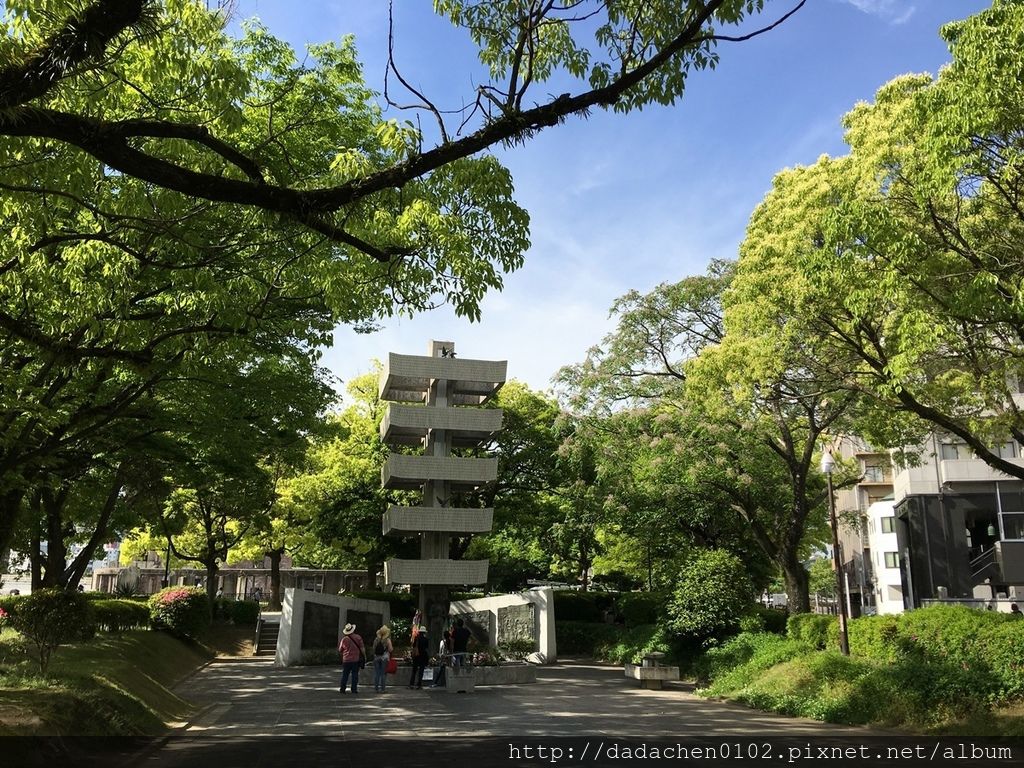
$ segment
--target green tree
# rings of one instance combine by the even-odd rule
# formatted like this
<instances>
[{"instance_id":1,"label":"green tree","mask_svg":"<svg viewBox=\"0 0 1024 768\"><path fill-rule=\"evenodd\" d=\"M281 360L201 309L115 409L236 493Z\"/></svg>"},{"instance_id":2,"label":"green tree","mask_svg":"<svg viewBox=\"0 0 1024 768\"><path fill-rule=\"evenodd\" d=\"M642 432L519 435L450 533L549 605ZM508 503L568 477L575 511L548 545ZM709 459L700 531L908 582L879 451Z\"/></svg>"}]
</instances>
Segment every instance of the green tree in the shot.
<instances>
[{"instance_id":1,"label":"green tree","mask_svg":"<svg viewBox=\"0 0 1024 768\"><path fill-rule=\"evenodd\" d=\"M352 39L312 48L306 62L256 24L235 40L224 32L225 17L192 0L94 0L86 2L7 1L0 71L1 222L8 233L0 252L0 551L10 544L26 495L43 486L50 462L67 448L85 449L97 435L123 420L167 381L195 376L211 355L248 353L287 338L315 350L339 322L365 327L381 316L449 302L460 315L476 318L484 291L501 287L502 274L520 266L527 243L527 215L513 202L511 178L493 158L480 153L496 145L525 140L535 132L598 105L623 111L678 99L690 72L716 65L717 28L740 24L763 7L763 0L690 0L677 4L601 3L593 14L578 16L574 5L541 4L522 14L519 4L443 2L437 8L474 37L491 77L452 131L427 98L422 107L438 120L436 146L424 150L425 136L410 125L383 118L374 94L364 86ZM582 92L551 97L527 108L540 84L558 75L582 83ZM583 46L581 33L592 33L594 45Z\"/></svg>"},{"instance_id":2,"label":"green tree","mask_svg":"<svg viewBox=\"0 0 1024 768\"><path fill-rule=\"evenodd\" d=\"M668 624L673 631L688 638L701 641L728 633L735 629L743 612L753 601L754 591L744 566L737 556L726 551L713 549L697 553L682 569L668 606Z\"/></svg>"},{"instance_id":3,"label":"green tree","mask_svg":"<svg viewBox=\"0 0 1024 768\"><path fill-rule=\"evenodd\" d=\"M645 483L656 494L659 482L677 498L704 497L711 502L689 507L697 515L712 507L733 517L734 525L711 530L697 516L682 525L701 539L712 533L717 546L725 546L729 533L735 538L732 547L742 553L751 539L785 576L790 603L797 610L809 610L806 570L801 565L809 544L822 532L824 488L814 468L818 436L837 425L850 406L850 397L804 378L798 349L778 363L776 377L750 384L747 348L732 342L725 332L723 301L733 278L733 263L713 262L706 274L659 286L647 296L632 291L612 306L619 322L615 331L589 352L585 363L562 371L561 378L574 404L600 416L630 403L649 412L643 429L630 440L644 440L649 445L643 461L656 481ZM758 581L766 575L757 568Z\"/></svg>"},{"instance_id":4,"label":"green tree","mask_svg":"<svg viewBox=\"0 0 1024 768\"><path fill-rule=\"evenodd\" d=\"M1024 315L1021 311L1022 268L1017 246L1024 231L1020 162L1024 157L1021 78L1024 68L1024 5L997 0L990 10L942 29L954 60L934 78L923 75L901 77L880 88L873 103L859 105L845 117L850 154L780 173L768 195L751 218L727 312L729 332L761 351L751 367L771 372L774 350L790 348L796 340L810 353L805 356L808 376L866 394L876 407L864 410L859 430L880 445L919 447L924 431L936 430L966 443L975 455L1010 476L1024 479L1024 469L1000 455L1007 439L1024 440L1024 427L1017 400L1024 369Z\"/></svg>"}]
</instances>

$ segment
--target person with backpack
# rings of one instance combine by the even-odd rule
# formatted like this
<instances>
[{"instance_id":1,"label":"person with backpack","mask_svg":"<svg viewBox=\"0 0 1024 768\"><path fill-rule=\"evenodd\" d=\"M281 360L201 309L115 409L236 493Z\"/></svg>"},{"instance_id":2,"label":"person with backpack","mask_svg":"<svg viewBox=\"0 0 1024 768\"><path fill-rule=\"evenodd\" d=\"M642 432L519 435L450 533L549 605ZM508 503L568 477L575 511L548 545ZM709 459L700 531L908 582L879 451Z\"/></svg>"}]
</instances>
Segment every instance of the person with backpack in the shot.
<instances>
[{"instance_id":1,"label":"person with backpack","mask_svg":"<svg viewBox=\"0 0 1024 768\"><path fill-rule=\"evenodd\" d=\"M373 649L374 689L377 692L384 692L386 683L388 661L393 653L393 645L390 639L390 628L383 625L376 633Z\"/></svg>"},{"instance_id":2,"label":"person with backpack","mask_svg":"<svg viewBox=\"0 0 1024 768\"><path fill-rule=\"evenodd\" d=\"M351 690L352 694L357 694L359 671L365 664L365 646L361 636L356 633L354 624L348 623L343 630L343 635L339 644L338 649L342 659L343 669L340 684L340 693L345 693L348 680L351 675L352 681Z\"/></svg>"}]
</instances>

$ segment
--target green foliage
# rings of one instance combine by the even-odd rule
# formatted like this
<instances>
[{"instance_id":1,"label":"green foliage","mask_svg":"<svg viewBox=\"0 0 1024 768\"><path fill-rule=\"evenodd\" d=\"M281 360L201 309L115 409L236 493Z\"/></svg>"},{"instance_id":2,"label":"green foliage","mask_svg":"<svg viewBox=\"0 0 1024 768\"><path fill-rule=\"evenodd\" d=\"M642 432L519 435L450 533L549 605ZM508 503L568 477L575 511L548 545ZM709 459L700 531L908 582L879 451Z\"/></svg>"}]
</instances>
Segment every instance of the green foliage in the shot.
<instances>
[{"instance_id":1,"label":"green foliage","mask_svg":"<svg viewBox=\"0 0 1024 768\"><path fill-rule=\"evenodd\" d=\"M838 642L838 622L837 617L831 615L803 613L789 616L786 627L787 635L790 639L804 642L813 647L819 649L836 646Z\"/></svg>"},{"instance_id":2,"label":"green foliage","mask_svg":"<svg viewBox=\"0 0 1024 768\"><path fill-rule=\"evenodd\" d=\"M953 689L965 683L958 676L962 671L972 682L973 695L996 703L1024 697L1024 621L1007 614L974 610L963 606L931 606L895 616L858 617L849 624L851 654L890 664L904 664L930 669L933 678L949 678L948 683Z\"/></svg>"},{"instance_id":3,"label":"green foliage","mask_svg":"<svg viewBox=\"0 0 1024 768\"><path fill-rule=\"evenodd\" d=\"M626 628L614 634L600 635L595 639L592 656L596 659L621 665L628 663L640 664L646 654L654 652L665 653L669 663L678 657L677 649L678 645L677 639L662 626L650 624Z\"/></svg>"},{"instance_id":4,"label":"green foliage","mask_svg":"<svg viewBox=\"0 0 1024 768\"><path fill-rule=\"evenodd\" d=\"M530 640L512 640L501 643L498 647L498 651L500 652L503 659L513 661L521 661L535 651L535 643Z\"/></svg>"},{"instance_id":5,"label":"green foliage","mask_svg":"<svg viewBox=\"0 0 1024 768\"><path fill-rule=\"evenodd\" d=\"M753 604L741 618L740 623L740 632L757 632L764 631L772 633L785 635L787 631L787 623L789 615L787 611L763 606L759 604Z\"/></svg>"},{"instance_id":6,"label":"green foliage","mask_svg":"<svg viewBox=\"0 0 1024 768\"><path fill-rule=\"evenodd\" d=\"M623 620L627 627L632 627L656 623L662 618L668 596L664 593L638 592L619 593L615 600L615 609L618 616Z\"/></svg>"},{"instance_id":7,"label":"green foliage","mask_svg":"<svg viewBox=\"0 0 1024 768\"><path fill-rule=\"evenodd\" d=\"M119 599L127 599L139 595L138 586L137 582L123 582L119 581L115 586L114 593Z\"/></svg>"},{"instance_id":8,"label":"green foliage","mask_svg":"<svg viewBox=\"0 0 1024 768\"><path fill-rule=\"evenodd\" d=\"M600 593L563 590L555 590L553 594L556 620L574 622L603 622L605 611L613 606L614 596L607 593Z\"/></svg>"},{"instance_id":9,"label":"green foliage","mask_svg":"<svg viewBox=\"0 0 1024 768\"><path fill-rule=\"evenodd\" d=\"M260 615L260 604L254 600L239 600L221 597L215 598L214 607L214 620L226 622L239 626L255 626Z\"/></svg>"},{"instance_id":10,"label":"green foliage","mask_svg":"<svg viewBox=\"0 0 1024 768\"><path fill-rule=\"evenodd\" d=\"M151 619L148 605L136 601L117 599L90 600L94 612L96 625L99 630L114 633L120 633L128 630L148 627Z\"/></svg>"},{"instance_id":11,"label":"green foliage","mask_svg":"<svg viewBox=\"0 0 1024 768\"><path fill-rule=\"evenodd\" d=\"M154 595L148 600L152 624L157 629L165 630L179 638L196 640L209 625L211 616L210 603L206 593L201 587L167 587Z\"/></svg>"},{"instance_id":12,"label":"green foliage","mask_svg":"<svg viewBox=\"0 0 1024 768\"><path fill-rule=\"evenodd\" d=\"M11 625L35 646L40 672L45 674L52 655L59 646L69 643L91 640L95 632L95 618L89 601L80 593L54 589L36 590L17 602L10 618Z\"/></svg>"},{"instance_id":13,"label":"green foliage","mask_svg":"<svg viewBox=\"0 0 1024 768\"><path fill-rule=\"evenodd\" d=\"M753 588L746 569L741 560L733 554L722 550L706 550L694 556L683 567L668 606L667 625L676 633L692 639L705 639L730 633L736 629L741 615L752 603Z\"/></svg>"},{"instance_id":14,"label":"green foliage","mask_svg":"<svg viewBox=\"0 0 1024 768\"><path fill-rule=\"evenodd\" d=\"M802 641L784 638L776 634L760 632L742 633L726 641L720 646L707 650L695 663L695 674L701 684L714 683L708 695L720 695L720 691L732 690L746 685L757 678L762 673L777 664L808 653L812 648Z\"/></svg>"},{"instance_id":15,"label":"green foliage","mask_svg":"<svg viewBox=\"0 0 1024 768\"><path fill-rule=\"evenodd\" d=\"M580 656L597 658L597 649L608 647L615 644L624 632L623 628L609 624L588 621L570 620L559 618L556 611L556 632L558 652L563 656Z\"/></svg>"}]
</instances>

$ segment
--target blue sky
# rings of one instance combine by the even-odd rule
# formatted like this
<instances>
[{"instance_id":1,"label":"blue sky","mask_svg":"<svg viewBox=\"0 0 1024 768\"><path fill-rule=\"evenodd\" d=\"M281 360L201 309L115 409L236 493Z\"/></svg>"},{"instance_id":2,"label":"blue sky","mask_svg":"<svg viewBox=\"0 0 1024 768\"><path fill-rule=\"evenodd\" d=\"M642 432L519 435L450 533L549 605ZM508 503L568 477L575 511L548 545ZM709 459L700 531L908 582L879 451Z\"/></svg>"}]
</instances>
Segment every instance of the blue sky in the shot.
<instances>
[{"instance_id":1,"label":"blue sky","mask_svg":"<svg viewBox=\"0 0 1024 768\"><path fill-rule=\"evenodd\" d=\"M524 146L496 153L514 174L517 200L530 212L532 245L522 269L506 277L505 289L484 299L481 323L459 320L446 307L411 319L385 320L385 330L365 337L341 327L323 361L343 380L370 370L370 361L390 352L424 354L429 338L455 341L460 356L509 360L509 375L544 391L560 366L582 360L588 348L614 327L607 311L614 299L631 289L645 291L662 282L702 273L710 259L735 257L749 217L779 170L845 152L840 119L857 101L870 100L878 87L899 74L937 71L950 57L937 29L944 23L985 9L991 2L978 0L812 0L780 28L749 42L721 45L718 69L694 74L680 103L626 115L594 112L587 121L574 120L544 132ZM387 46L387 3L382 0L239 0L241 16L258 16L271 31L298 47L354 33L369 85L381 91ZM395 0L395 50L402 73L441 105L456 107L472 95L477 64L469 37L432 13L430 0ZM797 0L768 0L763 20L784 14Z\"/></svg>"}]
</instances>

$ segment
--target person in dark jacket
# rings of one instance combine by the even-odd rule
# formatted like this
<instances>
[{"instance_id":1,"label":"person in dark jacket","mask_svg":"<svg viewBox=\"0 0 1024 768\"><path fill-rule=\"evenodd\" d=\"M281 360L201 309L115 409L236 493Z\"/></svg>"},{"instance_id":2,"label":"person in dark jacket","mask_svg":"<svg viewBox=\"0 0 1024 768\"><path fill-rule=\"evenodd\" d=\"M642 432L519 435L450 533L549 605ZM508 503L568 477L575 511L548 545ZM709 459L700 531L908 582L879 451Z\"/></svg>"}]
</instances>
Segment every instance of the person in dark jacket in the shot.
<instances>
[{"instance_id":1,"label":"person in dark jacket","mask_svg":"<svg viewBox=\"0 0 1024 768\"><path fill-rule=\"evenodd\" d=\"M457 618L455 622L455 626L451 633L452 644L453 666L457 668L466 665L466 658L468 650L468 644L471 637L471 633L469 629L465 627L464 622L462 618Z\"/></svg>"},{"instance_id":2,"label":"person in dark jacket","mask_svg":"<svg viewBox=\"0 0 1024 768\"><path fill-rule=\"evenodd\" d=\"M412 651L412 670L409 684L409 688L422 689L422 680L424 671L429 661L430 653L426 627L421 625L413 642Z\"/></svg>"}]
</instances>

